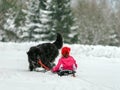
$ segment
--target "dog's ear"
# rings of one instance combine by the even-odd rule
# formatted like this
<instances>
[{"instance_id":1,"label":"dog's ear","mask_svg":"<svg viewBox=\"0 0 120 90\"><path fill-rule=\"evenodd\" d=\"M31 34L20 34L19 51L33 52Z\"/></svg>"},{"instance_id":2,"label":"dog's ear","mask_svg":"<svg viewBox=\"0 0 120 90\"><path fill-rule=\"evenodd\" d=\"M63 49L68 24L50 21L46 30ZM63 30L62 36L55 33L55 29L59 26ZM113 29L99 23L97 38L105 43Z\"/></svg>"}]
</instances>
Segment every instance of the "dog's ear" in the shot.
<instances>
[{"instance_id":1,"label":"dog's ear","mask_svg":"<svg viewBox=\"0 0 120 90\"><path fill-rule=\"evenodd\" d=\"M28 55L29 55L29 51L25 53L27 54Z\"/></svg>"},{"instance_id":2,"label":"dog's ear","mask_svg":"<svg viewBox=\"0 0 120 90\"><path fill-rule=\"evenodd\" d=\"M25 53L28 55L28 52Z\"/></svg>"}]
</instances>

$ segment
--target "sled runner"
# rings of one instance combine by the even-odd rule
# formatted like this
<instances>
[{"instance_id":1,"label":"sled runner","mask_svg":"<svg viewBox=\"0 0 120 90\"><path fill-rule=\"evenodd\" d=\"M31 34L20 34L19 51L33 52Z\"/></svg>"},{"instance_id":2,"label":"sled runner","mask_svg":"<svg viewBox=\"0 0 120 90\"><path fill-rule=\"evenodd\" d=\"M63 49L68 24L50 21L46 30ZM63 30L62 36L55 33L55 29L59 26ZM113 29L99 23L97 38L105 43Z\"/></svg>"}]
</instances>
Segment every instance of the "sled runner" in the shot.
<instances>
[{"instance_id":1,"label":"sled runner","mask_svg":"<svg viewBox=\"0 0 120 90\"><path fill-rule=\"evenodd\" d=\"M56 73L60 76L64 76L73 75L71 76L75 77L75 73L77 72L70 70L61 70Z\"/></svg>"}]
</instances>

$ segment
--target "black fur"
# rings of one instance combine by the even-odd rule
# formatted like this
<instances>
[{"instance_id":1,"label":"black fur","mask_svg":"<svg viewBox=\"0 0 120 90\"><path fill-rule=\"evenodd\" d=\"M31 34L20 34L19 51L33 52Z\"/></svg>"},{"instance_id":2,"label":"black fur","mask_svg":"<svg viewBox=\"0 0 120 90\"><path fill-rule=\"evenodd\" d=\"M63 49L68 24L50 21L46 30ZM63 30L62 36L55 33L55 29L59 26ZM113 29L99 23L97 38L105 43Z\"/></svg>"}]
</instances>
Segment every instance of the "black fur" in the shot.
<instances>
[{"instance_id":1,"label":"black fur","mask_svg":"<svg viewBox=\"0 0 120 90\"><path fill-rule=\"evenodd\" d=\"M51 69L52 68L54 64L53 64L55 60L55 59L58 55L59 53L59 49L61 49L63 44L63 42L61 34L57 33L57 38L55 42L51 43L46 43L40 44L36 46L31 47L27 53L28 57L29 66L29 70L32 71L36 68L38 67L42 67L38 64L38 60L40 59L44 65L45 65Z\"/></svg>"}]
</instances>

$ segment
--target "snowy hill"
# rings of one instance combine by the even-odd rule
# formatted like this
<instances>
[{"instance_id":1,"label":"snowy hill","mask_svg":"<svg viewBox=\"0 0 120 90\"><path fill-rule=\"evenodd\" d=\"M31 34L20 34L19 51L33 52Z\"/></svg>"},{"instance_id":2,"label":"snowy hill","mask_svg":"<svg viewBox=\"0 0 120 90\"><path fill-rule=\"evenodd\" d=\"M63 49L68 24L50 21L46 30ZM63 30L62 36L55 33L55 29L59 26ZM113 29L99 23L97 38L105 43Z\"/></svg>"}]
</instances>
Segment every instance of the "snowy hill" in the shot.
<instances>
[{"instance_id":1,"label":"snowy hill","mask_svg":"<svg viewBox=\"0 0 120 90\"><path fill-rule=\"evenodd\" d=\"M71 45L65 44L64 46L68 45L67 46L71 47L71 54L76 60L78 64L78 68L77 70L76 77L67 76L61 77L55 74L52 74L50 71L45 73L37 72L29 72L28 69L28 64L26 52L27 52L30 46L36 45L39 43L4 43L0 42L0 90L49 90L47 89L52 90L120 90L120 49L119 47L101 46L97 46L79 45L75 44ZM60 56L60 54L56 59L56 64L57 62L57 61Z\"/></svg>"}]
</instances>

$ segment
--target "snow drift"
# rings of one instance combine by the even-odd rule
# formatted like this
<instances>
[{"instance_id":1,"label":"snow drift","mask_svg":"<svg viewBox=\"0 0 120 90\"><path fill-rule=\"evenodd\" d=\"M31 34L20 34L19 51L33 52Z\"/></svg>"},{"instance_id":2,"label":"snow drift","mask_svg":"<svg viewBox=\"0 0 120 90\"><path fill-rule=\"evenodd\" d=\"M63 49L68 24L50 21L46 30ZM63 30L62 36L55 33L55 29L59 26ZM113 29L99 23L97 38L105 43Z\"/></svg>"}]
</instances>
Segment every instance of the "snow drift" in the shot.
<instances>
[{"instance_id":1,"label":"snow drift","mask_svg":"<svg viewBox=\"0 0 120 90\"><path fill-rule=\"evenodd\" d=\"M71 54L76 60L78 64L78 70L77 68L76 78L69 76L60 77L56 74L51 73L50 71L45 73L37 72L32 72L28 71L28 64L27 57L26 53L31 46L36 45L43 42L36 43L30 42L32 43L4 43L0 42L0 90L39 90L37 89L45 90L49 89L50 90L96 90L120 90L120 69L119 71L120 65L120 49L119 47L109 46L93 46L85 45L71 44L73 45L68 44L64 44L64 46L68 46L71 47ZM60 55L56 58L56 64L60 56Z\"/></svg>"}]
</instances>

